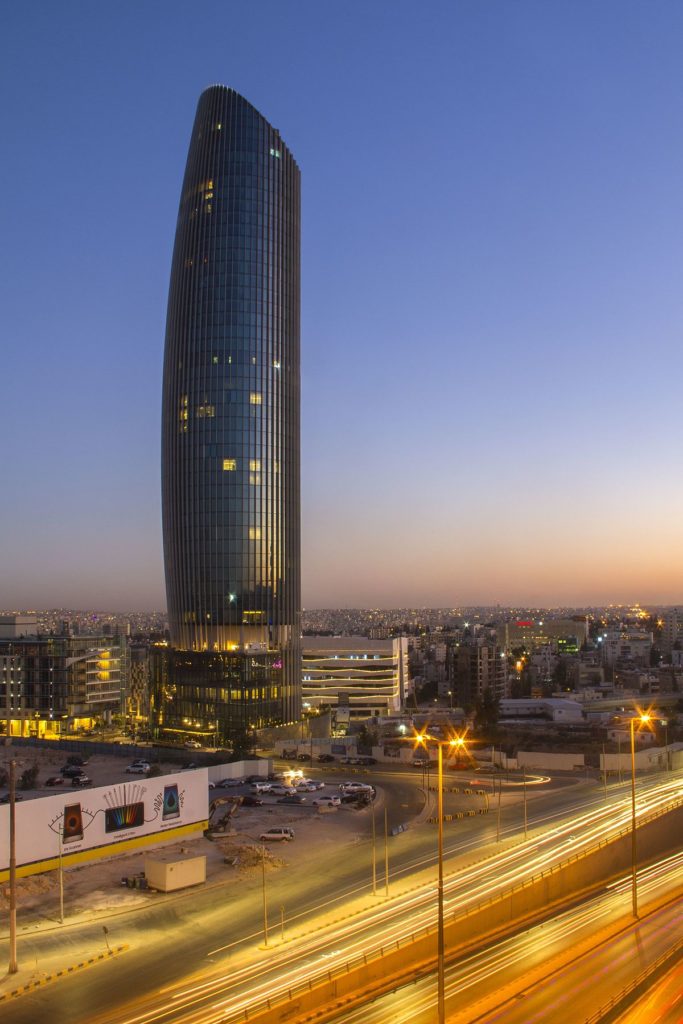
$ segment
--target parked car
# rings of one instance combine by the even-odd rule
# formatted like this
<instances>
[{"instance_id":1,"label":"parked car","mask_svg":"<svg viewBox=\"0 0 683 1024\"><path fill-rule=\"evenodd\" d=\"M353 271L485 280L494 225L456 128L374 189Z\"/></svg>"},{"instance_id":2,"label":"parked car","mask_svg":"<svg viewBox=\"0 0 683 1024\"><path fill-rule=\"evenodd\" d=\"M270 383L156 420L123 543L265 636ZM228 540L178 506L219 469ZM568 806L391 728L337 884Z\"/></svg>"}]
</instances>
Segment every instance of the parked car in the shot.
<instances>
[{"instance_id":1,"label":"parked car","mask_svg":"<svg viewBox=\"0 0 683 1024\"><path fill-rule=\"evenodd\" d=\"M52 786L63 785L64 781L64 776L50 776L45 782L45 786Z\"/></svg>"},{"instance_id":2,"label":"parked car","mask_svg":"<svg viewBox=\"0 0 683 1024\"><path fill-rule=\"evenodd\" d=\"M263 806L263 801L260 797L252 795L245 795L242 799L242 806L252 807Z\"/></svg>"},{"instance_id":3,"label":"parked car","mask_svg":"<svg viewBox=\"0 0 683 1024\"><path fill-rule=\"evenodd\" d=\"M293 758L296 757L296 749L286 750L288 749L283 749L282 756L285 759Z\"/></svg>"},{"instance_id":4,"label":"parked car","mask_svg":"<svg viewBox=\"0 0 683 1024\"><path fill-rule=\"evenodd\" d=\"M288 827L274 827L262 833L259 837L259 841L263 842L270 841L286 841L293 840L295 836L294 830Z\"/></svg>"},{"instance_id":5,"label":"parked car","mask_svg":"<svg viewBox=\"0 0 683 1024\"><path fill-rule=\"evenodd\" d=\"M337 796L318 796L313 799L312 804L314 806L333 806L337 807L341 805L341 799Z\"/></svg>"},{"instance_id":6,"label":"parked car","mask_svg":"<svg viewBox=\"0 0 683 1024\"><path fill-rule=\"evenodd\" d=\"M373 786L363 783L350 781L340 783L339 786L340 791L347 793L368 791L370 792L374 792Z\"/></svg>"},{"instance_id":7,"label":"parked car","mask_svg":"<svg viewBox=\"0 0 683 1024\"><path fill-rule=\"evenodd\" d=\"M262 781L252 783L251 788L251 792L255 794L266 793L271 792L272 788L272 784L268 782Z\"/></svg>"},{"instance_id":8,"label":"parked car","mask_svg":"<svg viewBox=\"0 0 683 1024\"><path fill-rule=\"evenodd\" d=\"M371 756L359 756L356 762L360 765L369 766L377 764L377 759Z\"/></svg>"},{"instance_id":9,"label":"parked car","mask_svg":"<svg viewBox=\"0 0 683 1024\"><path fill-rule=\"evenodd\" d=\"M219 781L219 786L225 788L232 788L243 785L245 780L242 778L227 778Z\"/></svg>"},{"instance_id":10,"label":"parked car","mask_svg":"<svg viewBox=\"0 0 683 1024\"><path fill-rule=\"evenodd\" d=\"M317 758L318 762L323 763L330 763L335 761L334 755L328 754L319 754Z\"/></svg>"},{"instance_id":11,"label":"parked car","mask_svg":"<svg viewBox=\"0 0 683 1024\"><path fill-rule=\"evenodd\" d=\"M9 792L0 798L0 804L10 804L10 797ZM21 794L15 793L15 802L23 801L23 797Z\"/></svg>"},{"instance_id":12,"label":"parked car","mask_svg":"<svg viewBox=\"0 0 683 1024\"><path fill-rule=\"evenodd\" d=\"M277 802L285 804L301 804L305 803L306 799L305 797L298 794L293 794L280 797Z\"/></svg>"},{"instance_id":13,"label":"parked car","mask_svg":"<svg viewBox=\"0 0 683 1024\"><path fill-rule=\"evenodd\" d=\"M62 776L67 777L73 777L77 775L82 773L82 768L71 764L68 764L62 767L61 772Z\"/></svg>"},{"instance_id":14,"label":"parked car","mask_svg":"<svg viewBox=\"0 0 683 1024\"><path fill-rule=\"evenodd\" d=\"M341 763L347 765L355 765L359 763L358 758L354 756L346 756L341 758Z\"/></svg>"},{"instance_id":15,"label":"parked car","mask_svg":"<svg viewBox=\"0 0 683 1024\"><path fill-rule=\"evenodd\" d=\"M294 793L294 789L290 786L276 784L271 786L270 793L273 795L277 795L281 796L290 795Z\"/></svg>"},{"instance_id":16,"label":"parked car","mask_svg":"<svg viewBox=\"0 0 683 1024\"><path fill-rule=\"evenodd\" d=\"M85 767L89 763L87 758L84 758L79 755L69 755L67 759L67 764L81 767Z\"/></svg>"},{"instance_id":17,"label":"parked car","mask_svg":"<svg viewBox=\"0 0 683 1024\"><path fill-rule=\"evenodd\" d=\"M299 782L295 788L297 793L315 792L317 788L315 785L312 785L305 782Z\"/></svg>"},{"instance_id":18,"label":"parked car","mask_svg":"<svg viewBox=\"0 0 683 1024\"><path fill-rule=\"evenodd\" d=\"M193 770L199 768L199 765L195 762L186 762L181 765L181 770Z\"/></svg>"},{"instance_id":19,"label":"parked car","mask_svg":"<svg viewBox=\"0 0 683 1024\"><path fill-rule=\"evenodd\" d=\"M311 760L311 755L308 753L301 753L297 755L297 760L301 762L306 762Z\"/></svg>"},{"instance_id":20,"label":"parked car","mask_svg":"<svg viewBox=\"0 0 683 1024\"><path fill-rule=\"evenodd\" d=\"M192 740L187 740L184 744L185 748L196 749L201 749L201 745L198 741Z\"/></svg>"},{"instance_id":21,"label":"parked car","mask_svg":"<svg viewBox=\"0 0 683 1024\"><path fill-rule=\"evenodd\" d=\"M79 775L72 777L71 783L73 787L80 787L92 785L92 780L84 773L80 773Z\"/></svg>"},{"instance_id":22,"label":"parked car","mask_svg":"<svg viewBox=\"0 0 683 1024\"><path fill-rule=\"evenodd\" d=\"M148 774L151 769L150 763L144 762L136 762L127 766L126 773L133 774Z\"/></svg>"},{"instance_id":23,"label":"parked car","mask_svg":"<svg viewBox=\"0 0 683 1024\"><path fill-rule=\"evenodd\" d=\"M413 758L412 765L414 768L418 768L429 767L430 763L430 759L423 757L417 757Z\"/></svg>"},{"instance_id":24,"label":"parked car","mask_svg":"<svg viewBox=\"0 0 683 1024\"><path fill-rule=\"evenodd\" d=\"M374 796L373 790L353 790L353 791L341 793L341 802L344 804L355 804L358 806L367 806L372 803Z\"/></svg>"}]
</instances>

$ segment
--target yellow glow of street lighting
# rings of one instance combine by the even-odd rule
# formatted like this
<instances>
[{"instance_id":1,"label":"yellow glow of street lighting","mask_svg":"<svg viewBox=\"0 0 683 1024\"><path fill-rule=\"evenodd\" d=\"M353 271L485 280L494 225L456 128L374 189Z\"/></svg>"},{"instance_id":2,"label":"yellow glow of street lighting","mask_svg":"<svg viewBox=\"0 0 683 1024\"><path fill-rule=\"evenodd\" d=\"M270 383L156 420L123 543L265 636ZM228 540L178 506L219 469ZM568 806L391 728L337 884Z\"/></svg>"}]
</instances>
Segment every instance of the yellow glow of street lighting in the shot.
<instances>
[{"instance_id":1,"label":"yellow glow of street lighting","mask_svg":"<svg viewBox=\"0 0 683 1024\"><path fill-rule=\"evenodd\" d=\"M426 746L428 741L432 742L442 747L448 746L456 748L464 748L466 745L466 737L460 735L443 740L424 731L414 733L413 739L417 745Z\"/></svg>"}]
</instances>

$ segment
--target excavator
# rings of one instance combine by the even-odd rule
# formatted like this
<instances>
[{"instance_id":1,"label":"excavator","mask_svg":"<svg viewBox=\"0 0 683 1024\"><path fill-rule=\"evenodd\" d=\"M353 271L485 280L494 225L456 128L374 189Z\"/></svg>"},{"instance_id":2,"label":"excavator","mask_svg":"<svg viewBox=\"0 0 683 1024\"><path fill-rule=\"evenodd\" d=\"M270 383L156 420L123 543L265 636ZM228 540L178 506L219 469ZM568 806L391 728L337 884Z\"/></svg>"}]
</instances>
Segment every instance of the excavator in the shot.
<instances>
[{"instance_id":1,"label":"excavator","mask_svg":"<svg viewBox=\"0 0 683 1024\"><path fill-rule=\"evenodd\" d=\"M242 802L242 796L222 796L212 800L209 806L209 813L208 826L204 833L205 837L210 839L214 836L225 835L229 830L231 818L236 814ZM220 807L224 807L223 811L219 813Z\"/></svg>"}]
</instances>

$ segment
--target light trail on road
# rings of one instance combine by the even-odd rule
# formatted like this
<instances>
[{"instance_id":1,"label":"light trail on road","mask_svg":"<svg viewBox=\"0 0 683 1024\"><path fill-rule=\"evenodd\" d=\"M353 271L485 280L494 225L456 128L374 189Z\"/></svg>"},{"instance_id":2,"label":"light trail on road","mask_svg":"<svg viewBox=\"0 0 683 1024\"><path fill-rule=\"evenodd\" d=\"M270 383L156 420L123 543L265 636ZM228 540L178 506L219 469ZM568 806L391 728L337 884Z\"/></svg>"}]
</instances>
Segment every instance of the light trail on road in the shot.
<instances>
[{"instance_id":1,"label":"light trail on road","mask_svg":"<svg viewBox=\"0 0 683 1024\"><path fill-rule=\"evenodd\" d=\"M561 950L574 946L623 914L623 894L631 891L629 875L601 894L550 920L465 958L447 969L446 988L448 1019L457 1024L470 1020L488 1024L531 1024L551 1020L556 1024L580 1024L584 1017L577 1001L576 978L562 980L566 974L571 975L574 961L565 967L543 971L543 966ZM613 940L585 954L583 958L589 965L583 981L584 994L592 1010L621 990L623 973L628 973L633 944L626 939L642 928L652 945L652 960L677 937L682 913L680 907L667 906L642 922L632 922ZM333 1018L334 1024L383 1024L390 1019L393 1024L432 1024L435 1000L435 975L429 975L373 1002L342 1013ZM675 886L683 887L683 854L677 853L638 873L642 897L657 898ZM605 987L610 989L603 997L588 989L592 977L597 988L601 975L595 963L604 959L607 964ZM554 1004L544 987L550 979L562 990L562 999L556 994ZM502 1006L486 1009L482 998L497 992ZM530 988L534 988L536 1008L532 1010L525 994ZM636 976L642 968L636 958L631 967ZM655 1017L640 1017L650 1024ZM610 987L608 979L613 976L616 982ZM615 951L617 941L624 947Z\"/></svg>"},{"instance_id":2,"label":"light trail on road","mask_svg":"<svg viewBox=\"0 0 683 1024\"><path fill-rule=\"evenodd\" d=\"M228 972L191 985L176 986L159 994L167 1004L129 1016L107 1017L119 1024L154 1024L182 1020L184 1024L209 1024L238 1017L241 1012L266 1001L286 998L289 990L297 989L327 972L433 926L434 920L433 898L434 882L430 881L401 896L373 908L347 922L332 923L311 934L261 956L258 962L230 968ZM462 912L476 903L555 865L570 853L575 854L620 831L630 823L630 802L623 795L615 802L595 806L539 837L533 837L480 863L461 870L447 881L445 892L445 913ZM648 787L642 786L638 802L638 817L659 809L682 795L682 783L675 780L657 781ZM623 899L620 893L614 893L614 899Z\"/></svg>"}]
</instances>

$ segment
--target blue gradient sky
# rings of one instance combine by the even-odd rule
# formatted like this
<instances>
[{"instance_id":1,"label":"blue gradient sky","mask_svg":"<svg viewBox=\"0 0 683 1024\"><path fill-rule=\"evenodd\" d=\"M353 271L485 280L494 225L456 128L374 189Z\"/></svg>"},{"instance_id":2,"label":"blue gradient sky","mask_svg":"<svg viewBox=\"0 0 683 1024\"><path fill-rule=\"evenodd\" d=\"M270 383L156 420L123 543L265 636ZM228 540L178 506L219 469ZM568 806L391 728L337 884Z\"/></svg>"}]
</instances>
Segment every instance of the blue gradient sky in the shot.
<instances>
[{"instance_id":1,"label":"blue gradient sky","mask_svg":"<svg viewBox=\"0 0 683 1024\"><path fill-rule=\"evenodd\" d=\"M197 97L213 81L235 87L280 129L303 173L303 597L305 606L682 601L681 439L683 208L683 5L672 0L402 2L301 0L201 5L171 2L39 3L5 5L1 14L4 187L0 193L3 471L0 486L0 607L84 606L134 609L165 606L160 531L159 466L160 394L167 284L182 174Z\"/></svg>"}]
</instances>

